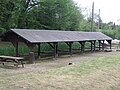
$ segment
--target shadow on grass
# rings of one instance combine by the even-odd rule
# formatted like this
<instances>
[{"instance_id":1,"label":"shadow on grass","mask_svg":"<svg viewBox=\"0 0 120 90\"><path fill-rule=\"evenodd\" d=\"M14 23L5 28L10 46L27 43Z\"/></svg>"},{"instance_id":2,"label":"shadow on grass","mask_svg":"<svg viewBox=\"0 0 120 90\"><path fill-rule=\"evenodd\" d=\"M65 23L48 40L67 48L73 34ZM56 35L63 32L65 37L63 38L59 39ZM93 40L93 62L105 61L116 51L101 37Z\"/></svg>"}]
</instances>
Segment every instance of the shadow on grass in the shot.
<instances>
[{"instance_id":1,"label":"shadow on grass","mask_svg":"<svg viewBox=\"0 0 120 90\"><path fill-rule=\"evenodd\" d=\"M18 69L23 67L12 65L0 65L0 68L7 69Z\"/></svg>"}]
</instances>

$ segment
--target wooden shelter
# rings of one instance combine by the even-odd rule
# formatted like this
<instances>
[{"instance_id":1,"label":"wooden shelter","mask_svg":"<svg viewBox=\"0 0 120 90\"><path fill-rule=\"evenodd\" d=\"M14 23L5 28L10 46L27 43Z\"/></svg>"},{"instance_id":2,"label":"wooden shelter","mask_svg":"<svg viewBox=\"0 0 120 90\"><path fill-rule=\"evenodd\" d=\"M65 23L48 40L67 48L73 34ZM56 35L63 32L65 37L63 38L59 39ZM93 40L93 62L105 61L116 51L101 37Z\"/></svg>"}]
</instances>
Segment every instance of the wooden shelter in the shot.
<instances>
[{"instance_id":1,"label":"wooden shelter","mask_svg":"<svg viewBox=\"0 0 120 90\"><path fill-rule=\"evenodd\" d=\"M111 40L113 39L108 36L100 32L88 32L72 31L66 31L50 30L42 30L26 29L13 29L9 30L1 35L1 40L4 41L12 42L12 43L16 49L16 55L17 57L19 53L18 48L18 42L24 42L31 50L32 52L36 44L37 46L38 44L38 57L40 54L40 44L43 43L48 43L54 50L54 57L56 57L58 53L58 43L64 42L68 45L69 49L70 56L71 54L72 56L72 44L75 42L79 42L81 47L81 51L84 52L85 47L85 43L88 42L92 43L91 44L91 50L96 50L96 41L100 42L99 43L99 50L101 50L101 47L104 51L104 41L106 40L110 45L110 50L111 48Z\"/></svg>"}]
</instances>

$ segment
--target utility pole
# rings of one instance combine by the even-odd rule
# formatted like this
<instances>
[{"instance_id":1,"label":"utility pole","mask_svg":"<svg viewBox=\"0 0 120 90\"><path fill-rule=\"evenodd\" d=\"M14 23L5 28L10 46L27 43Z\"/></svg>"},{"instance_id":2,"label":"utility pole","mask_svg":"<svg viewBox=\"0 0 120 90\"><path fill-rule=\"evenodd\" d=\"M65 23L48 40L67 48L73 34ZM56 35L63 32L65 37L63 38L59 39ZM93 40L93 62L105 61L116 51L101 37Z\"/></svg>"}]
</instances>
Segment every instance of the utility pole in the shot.
<instances>
[{"instance_id":1,"label":"utility pole","mask_svg":"<svg viewBox=\"0 0 120 90\"><path fill-rule=\"evenodd\" d=\"M99 10L98 21L98 29L100 29L100 19L101 21L100 14L100 8Z\"/></svg>"},{"instance_id":2,"label":"utility pole","mask_svg":"<svg viewBox=\"0 0 120 90\"><path fill-rule=\"evenodd\" d=\"M93 28L94 18L94 3L93 1L92 8L92 16L91 20L92 18L91 23L91 32L93 32Z\"/></svg>"}]
</instances>

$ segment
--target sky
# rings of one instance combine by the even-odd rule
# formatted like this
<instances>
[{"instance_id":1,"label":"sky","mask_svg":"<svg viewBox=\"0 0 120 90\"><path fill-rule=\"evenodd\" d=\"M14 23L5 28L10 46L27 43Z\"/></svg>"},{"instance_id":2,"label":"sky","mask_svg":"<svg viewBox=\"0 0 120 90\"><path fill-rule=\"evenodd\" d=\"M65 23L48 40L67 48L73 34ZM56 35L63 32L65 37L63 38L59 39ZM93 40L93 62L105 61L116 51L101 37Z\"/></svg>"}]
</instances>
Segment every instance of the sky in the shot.
<instances>
[{"instance_id":1,"label":"sky","mask_svg":"<svg viewBox=\"0 0 120 90\"><path fill-rule=\"evenodd\" d=\"M72 0L74 1L76 1L74 2L78 4L78 6L82 7L82 11L84 11L88 13L90 12L92 7L92 3L94 2L95 12L96 13L98 14L99 12L99 8L101 13L100 15L102 20L102 21L106 23L111 21L117 23L115 24L120 24L120 19L119 21L120 17L120 0ZM88 9L85 9L86 8Z\"/></svg>"}]
</instances>

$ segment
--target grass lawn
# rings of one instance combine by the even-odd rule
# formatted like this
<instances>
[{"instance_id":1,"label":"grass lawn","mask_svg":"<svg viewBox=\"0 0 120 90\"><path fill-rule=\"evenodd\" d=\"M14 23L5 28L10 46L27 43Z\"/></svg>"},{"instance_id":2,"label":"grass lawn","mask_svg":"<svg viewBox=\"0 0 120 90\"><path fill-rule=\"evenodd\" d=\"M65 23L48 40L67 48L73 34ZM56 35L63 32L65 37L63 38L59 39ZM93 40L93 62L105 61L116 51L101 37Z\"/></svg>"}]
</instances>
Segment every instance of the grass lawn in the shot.
<instances>
[{"instance_id":1,"label":"grass lawn","mask_svg":"<svg viewBox=\"0 0 120 90\"><path fill-rule=\"evenodd\" d=\"M16 73L13 74L11 69L0 68L0 90L120 90L120 56L118 55L111 55L113 56L108 56L98 57L94 60L92 60L80 63L80 64L73 65L69 65L64 67L59 68L50 70L45 72L33 71L32 72ZM16 68L15 70L17 70Z\"/></svg>"}]
</instances>

